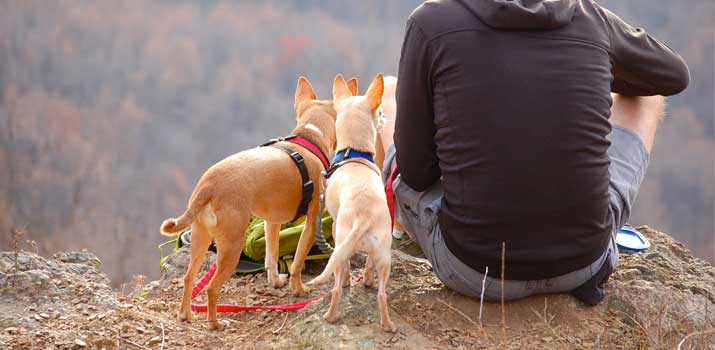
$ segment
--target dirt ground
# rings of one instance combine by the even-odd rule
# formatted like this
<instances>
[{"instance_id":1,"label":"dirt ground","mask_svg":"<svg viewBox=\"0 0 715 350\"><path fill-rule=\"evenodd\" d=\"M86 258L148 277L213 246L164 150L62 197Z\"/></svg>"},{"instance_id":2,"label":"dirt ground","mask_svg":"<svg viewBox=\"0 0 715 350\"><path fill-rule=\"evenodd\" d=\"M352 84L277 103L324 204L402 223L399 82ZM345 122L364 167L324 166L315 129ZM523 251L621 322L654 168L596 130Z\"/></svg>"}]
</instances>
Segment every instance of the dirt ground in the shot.
<instances>
[{"instance_id":1,"label":"dirt ground","mask_svg":"<svg viewBox=\"0 0 715 350\"><path fill-rule=\"evenodd\" d=\"M374 290L355 283L345 291L340 308L341 318L335 325L321 319L329 304L326 297L299 311L256 311L218 315L227 328L219 332L209 331L202 315L197 315L194 324L178 323L175 318L182 290L180 281L188 254L182 250L171 259L161 280L148 283L139 278L135 286L128 286L112 295L100 295L97 287L87 288L92 283L100 284L102 275L87 261L69 263L48 259L43 271L43 258L28 253L33 266L23 269L12 262L12 252L0 257L0 349L172 349L176 348L233 349L675 349L681 341L681 349L715 349L715 268L706 262L692 257L683 245L652 229L639 227L653 245L647 253L623 253L619 267L607 286L607 299L596 307L587 307L568 295L543 295L506 303L503 312L500 303L485 303L479 320L480 301L451 292L433 275L428 262L396 250L393 254L393 266L387 294L391 315L399 330L394 334L381 332ZM225 284L219 302L242 305L289 303L305 299L292 296L288 288L277 289L267 286L265 273L249 276L237 276ZM305 280L321 271L320 262L307 265ZM327 294L332 282L310 292L310 297ZM359 257L354 260L353 278L361 274ZM45 282L33 284L38 274L46 274ZM205 292L195 302L205 305ZM209 266L213 258L210 254L204 267Z\"/></svg>"}]
</instances>

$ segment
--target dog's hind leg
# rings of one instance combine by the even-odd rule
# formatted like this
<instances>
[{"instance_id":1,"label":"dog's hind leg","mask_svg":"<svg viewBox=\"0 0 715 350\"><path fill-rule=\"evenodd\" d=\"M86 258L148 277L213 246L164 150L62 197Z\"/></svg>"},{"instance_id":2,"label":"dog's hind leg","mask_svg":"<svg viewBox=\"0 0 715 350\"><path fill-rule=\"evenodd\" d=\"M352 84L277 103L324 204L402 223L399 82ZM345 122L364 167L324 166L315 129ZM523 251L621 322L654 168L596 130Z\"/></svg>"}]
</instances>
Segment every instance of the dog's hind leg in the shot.
<instances>
[{"instance_id":1,"label":"dog's hind leg","mask_svg":"<svg viewBox=\"0 0 715 350\"><path fill-rule=\"evenodd\" d=\"M377 298L380 314L380 320L383 331L390 332L394 332L398 329L391 320L389 314L389 310L387 302L386 285L389 278L391 262L391 257L388 250L387 254L374 253L374 261L377 272L378 280L378 287Z\"/></svg>"},{"instance_id":2,"label":"dog's hind leg","mask_svg":"<svg viewBox=\"0 0 715 350\"><path fill-rule=\"evenodd\" d=\"M277 261L279 257L279 238L280 224L270 223L266 220L264 224L265 229L266 247L265 264L268 280L268 284L275 288L279 288L284 286L286 279L286 275L282 275L278 273L278 266Z\"/></svg>"},{"instance_id":3,"label":"dog's hind leg","mask_svg":"<svg viewBox=\"0 0 715 350\"><path fill-rule=\"evenodd\" d=\"M207 319L209 323L209 328L213 330L220 330L224 327L217 321L216 308L218 297L224 282L230 278L235 272L236 267L240 257L244 242L245 231L248 223L248 215L242 216L242 212L237 212L224 213L224 217L231 218L223 221L219 220L219 226L214 234L217 250L217 269L207 288L208 310Z\"/></svg>"},{"instance_id":4,"label":"dog's hind leg","mask_svg":"<svg viewBox=\"0 0 715 350\"><path fill-rule=\"evenodd\" d=\"M194 285L195 278L202 264L208 248L211 242L211 237L207 229L201 223L194 222L192 226L191 237L191 256L186 273L184 277L184 287L182 300L180 308L178 312L178 321L192 322L191 301L191 296Z\"/></svg>"},{"instance_id":5,"label":"dog's hind leg","mask_svg":"<svg viewBox=\"0 0 715 350\"><path fill-rule=\"evenodd\" d=\"M334 274L335 282L334 286L332 290L331 299L330 305L328 311L324 315L324 319L329 322L332 323L336 322L339 316L338 311L338 306L340 302L342 295L342 287L341 283L344 272L344 266L338 266L335 270Z\"/></svg>"},{"instance_id":6,"label":"dog's hind leg","mask_svg":"<svg viewBox=\"0 0 715 350\"><path fill-rule=\"evenodd\" d=\"M341 283L342 287L348 287L351 285L350 274L351 269L350 266L350 260L348 259L345 263L343 277ZM336 236L334 240L336 244L336 247L341 241L341 237ZM336 226L334 221L333 226L333 233L337 232L336 231Z\"/></svg>"}]
</instances>

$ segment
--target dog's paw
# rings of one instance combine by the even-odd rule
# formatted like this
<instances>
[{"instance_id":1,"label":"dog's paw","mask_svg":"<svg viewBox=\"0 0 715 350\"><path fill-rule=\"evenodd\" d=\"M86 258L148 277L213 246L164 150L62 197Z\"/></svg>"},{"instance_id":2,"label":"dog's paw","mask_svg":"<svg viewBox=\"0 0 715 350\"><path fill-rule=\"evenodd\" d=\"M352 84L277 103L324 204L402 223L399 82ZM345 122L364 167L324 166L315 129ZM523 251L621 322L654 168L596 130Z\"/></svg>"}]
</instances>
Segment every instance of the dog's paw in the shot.
<instances>
[{"instance_id":1,"label":"dog's paw","mask_svg":"<svg viewBox=\"0 0 715 350\"><path fill-rule=\"evenodd\" d=\"M395 325L392 321L387 321L389 322L384 322L381 326L383 331L385 332L394 333L397 331L397 327Z\"/></svg>"},{"instance_id":2,"label":"dog's paw","mask_svg":"<svg viewBox=\"0 0 715 350\"><path fill-rule=\"evenodd\" d=\"M221 331L225 329L226 325L216 320L217 321L209 321L209 330L216 331Z\"/></svg>"},{"instance_id":3,"label":"dog's paw","mask_svg":"<svg viewBox=\"0 0 715 350\"><path fill-rule=\"evenodd\" d=\"M274 277L269 276L268 281L269 285L273 287L274 288L281 288L286 284L288 276L287 274L279 274Z\"/></svg>"},{"instance_id":4,"label":"dog's paw","mask_svg":"<svg viewBox=\"0 0 715 350\"><path fill-rule=\"evenodd\" d=\"M182 313L180 310L177 315L177 318L179 322L185 322L189 323L193 322L193 317L191 312L186 313Z\"/></svg>"},{"instance_id":5,"label":"dog's paw","mask_svg":"<svg viewBox=\"0 0 715 350\"><path fill-rule=\"evenodd\" d=\"M307 286L300 280L298 279L293 279L291 276L291 289L294 294L298 296L306 295L306 294L310 293L311 289Z\"/></svg>"},{"instance_id":6,"label":"dog's paw","mask_svg":"<svg viewBox=\"0 0 715 350\"><path fill-rule=\"evenodd\" d=\"M326 321L330 323L334 323L337 322L338 318L338 313L336 312L332 313L329 311L325 313L323 317Z\"/></svg>"}]
</instances>

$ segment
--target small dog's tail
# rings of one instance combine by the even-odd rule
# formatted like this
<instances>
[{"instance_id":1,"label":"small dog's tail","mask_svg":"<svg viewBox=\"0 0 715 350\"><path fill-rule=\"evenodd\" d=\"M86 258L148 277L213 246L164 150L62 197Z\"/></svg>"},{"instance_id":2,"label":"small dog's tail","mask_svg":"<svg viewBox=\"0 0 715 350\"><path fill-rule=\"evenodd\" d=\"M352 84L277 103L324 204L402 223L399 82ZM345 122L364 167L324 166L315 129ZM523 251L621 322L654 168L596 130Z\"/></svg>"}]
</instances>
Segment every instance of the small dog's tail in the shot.
<instances>
[{"instance_id":1,"label":"small dog's tail","mask_svg":"<svg viewBox=\"0 0 715 350\"><path fill-rule=\"evenodd\" d=\"M187 209L179 218L169 218L163 221L160 230L161 234L167 236L172 236L181 232L194 222L197 215L206 205L210 201L210 197L206 192L208 191L202 191L192 196Z\"/></svg>"},{"instance_id":2,"label":"small dog's tail","mask_svg":"<svg viewBox=\"0 0 715 350\"><path fill-rule=\"evenodd\" d=\"M325 283L339 266L342 266L355 252L357 248L355 242L357 238L356 235L360 225L355 225L351 231L343 241L338 245L336 247L332 253L326 266L321 274L307 283L309 285L319 285Z\"/></svg>"}]
</instances>

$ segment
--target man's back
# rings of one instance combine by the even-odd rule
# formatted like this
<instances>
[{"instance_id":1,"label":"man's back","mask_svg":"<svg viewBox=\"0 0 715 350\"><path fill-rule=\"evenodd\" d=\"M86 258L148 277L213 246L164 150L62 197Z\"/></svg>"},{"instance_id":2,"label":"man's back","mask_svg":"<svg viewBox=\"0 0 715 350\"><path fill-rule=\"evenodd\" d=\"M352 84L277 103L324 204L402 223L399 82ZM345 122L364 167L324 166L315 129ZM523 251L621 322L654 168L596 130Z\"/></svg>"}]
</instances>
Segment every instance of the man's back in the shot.
<instances>
[{"instance_id":1,"label":"man's back","mask_svg":"<svg viewBox=\"0 0 715 350\"><path fill-rule=\"evenodd\" d=\"M682 74L669 75L670 67L682 63L676 54L653 57L648 53L659 43L638 37L638 32L622 23L618 18L589 1L502 1L475 0L428 2L413 13L409 21L401 60L398 90L398 114L395 136L398 163L405 183L418 190L423 190L442 176L444 199L440 216L440 224L448 249L466 264L481 272L487 266L498 274L502 241L507 243L507 279L532 279L553 277L588 265L601 255L609 241L614 219L609 214L609 173L608 140L611 91L635 95L670 94L679 92L687 83Z\"/></svg>"}]
</instances>

